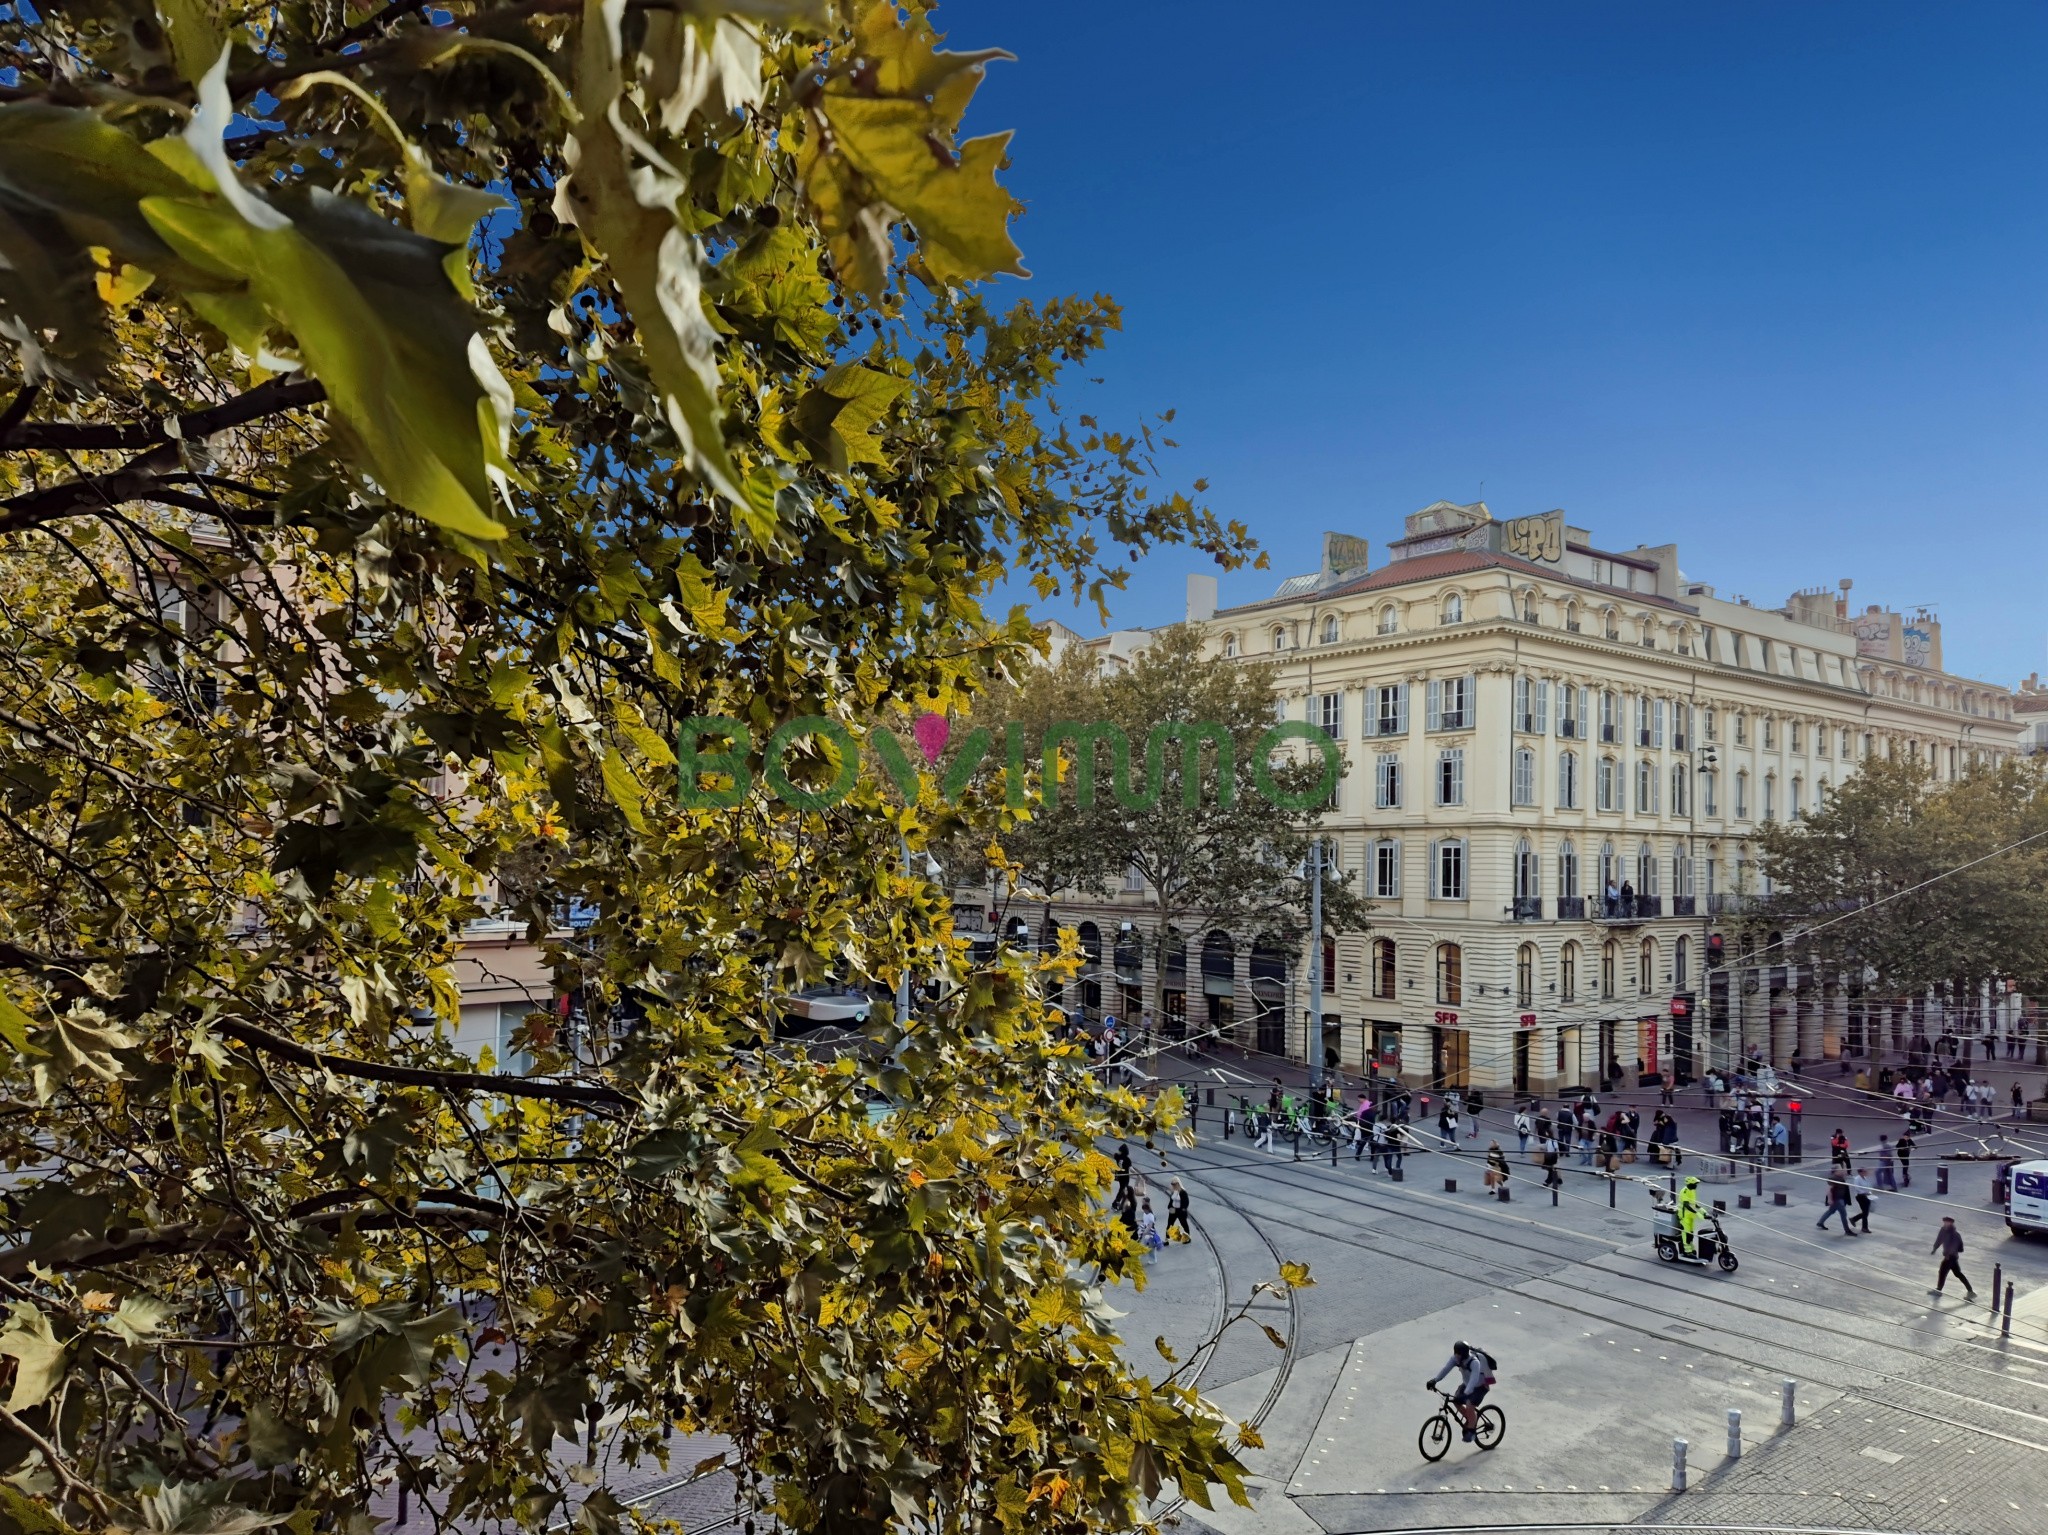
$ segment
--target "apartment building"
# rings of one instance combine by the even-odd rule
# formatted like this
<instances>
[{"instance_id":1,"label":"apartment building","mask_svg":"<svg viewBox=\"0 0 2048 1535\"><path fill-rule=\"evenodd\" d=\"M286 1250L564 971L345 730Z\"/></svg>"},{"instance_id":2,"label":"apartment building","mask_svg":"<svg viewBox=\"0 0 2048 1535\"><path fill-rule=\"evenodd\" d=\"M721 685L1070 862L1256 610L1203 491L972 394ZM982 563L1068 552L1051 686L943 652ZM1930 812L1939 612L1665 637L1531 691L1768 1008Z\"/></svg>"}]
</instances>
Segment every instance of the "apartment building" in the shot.
<instances>
[{"instance_id":1,"label":"apartment building","mask_svg":"<svg viewBox=\"0 0 2048 1535\"><path fill-rule=\"evenodd\" d=\"M1271 599L1219 609L1213 577L1190 579L1188 619L1204 628L1214 656L1277 662L1281 716L1323 728L1350 764L1327 824L1332 858L1376 904L1370 932L1330 934L1319 957L1281 954L1247 934L1189 934L1167 973L1165 1033L1215 1028L1258 1048L1304 1056L1318 1013L1325 1053L1353 1072L1372 1062L1407 1079L1539 1092L1598 1078L1607 1062L1688 1077L1754 1048L1776 1062L1810 1061L1905 1036L1907 1015L1808 975L1766 942L1744 966L1743 935L1728 921L1758 888L1753 837L1765 822L1807 814L1833 785L1871 755L1920 757L1941 777L2012 754L2018 744L2012 692L1943 672L1939 620L1927 612L1850 611L1848 581L1764 609L1682 575L1676 544L1606 549L1559 511L1501 522L1484 506L1439 502L1411 516L1375 570L1364 538L1327 535L1322 570L1285 581ZM1052 919L1079 928L1089 961L1079 1001L1130 1011L1146 979L1135 890L1124 901L1054 903Z\"/></svg>"}]
</instances>

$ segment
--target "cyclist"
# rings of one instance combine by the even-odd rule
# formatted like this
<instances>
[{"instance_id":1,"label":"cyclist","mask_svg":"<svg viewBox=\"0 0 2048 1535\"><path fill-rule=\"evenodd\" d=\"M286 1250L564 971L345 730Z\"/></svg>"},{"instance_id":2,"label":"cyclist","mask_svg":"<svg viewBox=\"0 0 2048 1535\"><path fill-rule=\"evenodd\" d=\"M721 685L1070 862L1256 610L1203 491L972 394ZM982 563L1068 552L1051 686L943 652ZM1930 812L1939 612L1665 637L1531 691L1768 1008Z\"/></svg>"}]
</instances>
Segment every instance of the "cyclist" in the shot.
<instances>
[{"instance_id":1,"label":"cyclist","mask_svg":"<svg viewBox=\"0 0 2048 1535\"><path fill-rule=\"evenodd\" d=\"M1444 1376L1456 1372L1461 1380L1451 1399L1463 1424L1463 1440L1471 1443L1475 1438L1478 1409L1494 1380L1494 1363L1490 1356L1461 1340L1453 1343L1451 1356L1439 1371L1424 1384L1432 1390Z\"/></svg>"}]
</instances>

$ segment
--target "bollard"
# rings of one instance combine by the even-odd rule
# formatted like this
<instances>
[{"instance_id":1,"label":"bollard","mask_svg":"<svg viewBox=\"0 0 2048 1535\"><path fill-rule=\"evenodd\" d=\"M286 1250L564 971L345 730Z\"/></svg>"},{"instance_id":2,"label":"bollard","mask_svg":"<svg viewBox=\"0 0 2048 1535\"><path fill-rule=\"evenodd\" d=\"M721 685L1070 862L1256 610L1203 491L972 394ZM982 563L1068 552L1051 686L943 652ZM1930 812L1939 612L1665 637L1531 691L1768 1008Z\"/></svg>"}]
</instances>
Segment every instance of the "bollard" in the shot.
<instances>
[{"instance_id":1,"label":"bollard","mask_svg":"<svg viewBox=\"0 0 2048 1535\"><path fill-rule=\"evenodd\" d=\"M1796 1382L1790 1378L1781 1380L1781 1425L1785 1427L1795 1426L1795 1404Z\"/></svg>"},{"instance_id":2,"label":"bollard","mask_svg":"<svg viewBox=\"0 0 2048 1535\"><path fill-rule=\"evenodd\" d=\"M1402 1182L1406 1179L1403 1169L1398 1165L1391 1168L1390 1173L1391 1181L1396 1182Z\"/></svg>"},{"instance_id":3,"label":"bollard","mask_svg":"<svg viewBox=\"0 0 2048 1535\"><path fill-rule=\"evenodd\" d=\"M1331 1154L1330 1159L1333 1170L1337 1167L1340 1141L1338 1137L1333 1134L1331 1145Z\"/></svg>"},{"instance_id":4,"label":"bollard","mask_svg":"<svg viewBox=\"0 0 2048 1535\"><path fill-rule=\"evenodd\" d=\"M2001 1335L2007 1337L2011 1335L2012 1314L2015 1290L2014 1281L2007 1280L2006 1285L2001 1330Z\"/></svg>"},{"instance_id":5,"label":"bollard","mask_svg":"<svg viewBox=\"0 0 2048 1535\"><path fill-rule=\"evenodd\" d=\"M1757 1198L1761 1198L1764 1192L1763 1183L1763 1164L1759 1161L1755 1167L1755 1194Z\"/></svg>"},{"instance_id":6,"label":"bollard","mask_svg":"<svg viewBox=\"0 0 2048 1535\"><path fill-rule=\"evenodd\" d=\"M1301 1159L1301 1131L1298 1123L1294 1129L1293 1146L1293 1160L1298 1163Z\"/></svg>"},{"instance_id":7,"label":"bollard","mask_svg":"<svg viewBox=\"0 0 2048 1535\"><path fill-rule=\"evenodd\" d=\"M1508 1183L1504 1182L1498 1187L1498 1195L1500 1202L1504 1203L1511 1202L1510 1197L1510 1191Z\"/></svg>"},{"instance_id":8,"label":"bollard","mask_svg":"<svg viewBox=\"0 0 2048 1535\"><path fill-rule=\"evenodd\" d=\"M1684 1492L1687 1487L1687 1467L1686 1462L1688 1446L1688 1441L1683 1438L1675 1438L1673 1442L1673 1464L1671 1490L1675 1492Z\"/></svg>"},{"instance_id":9,"label":"bollard","mask_svg":"<svg viewBox=\"0 0 2048 1535\"><path fill-rule=\"evenodd\" d=\"M1741 1434L1741 1409L1727 1409L1727 1454L1729 1459L1739 1459L1742 1453Z\"/></svg>"},{"instance_id":10,"label":"bollard","mask_svg":"<svg viewBox=\"0 0 2048 1535\"><path fill-rule=\"evenodd\" d=\"M1936 1195L1941 1196L1948 1195L1949 1169L1943 1165L1936 1168Z\"/></svg>"},{"instance_id":11,"label":"bollard","mask_svg":"<svg viewBox=\"0 0 2048 1535\"><path fill-rule=\"evenodd\" d=\"M1616 1192L1617 1184L1615 1179L1610 1176L1608 1183L1610 1209L1616 1208Z\"/></svg>"},{"instance_id":12,"label":"bollard","mask_svg":"<svg viewBox=\"0 0 2048 1535\"><path fill-rule=\"evenodd\" d=\"M1738 1209L1747 1210L1752 1207L1752 1200L1750 1195L1746 1193L1737 1196Z\"/></svg>"},{"instance_id":13,"label":"bollard","mask_svg":"<svg viewBox=\"0 0 2048 1535\"><path fill-rule=\"evenodd\" d=\"M1783 1207L1787 1205L1787 1194L1783 1190L1773 1191L1773 1205L1777 1207Z\"/></svg>"},{"instance_id":14,"label":"bollard","mask_svg":"<svg viewBox=\"0 0 2048 1535\"><path fill-rule=\"evenodd\" d=\"M1551 1191L1552 1203L1554 1208L1558 1206L1559 1202L1559 1188L1552 1186Z\"/></svg>"},{"instance_id":15,"label":"bollard","mask_svg":"<svg viewBox=\"0 0 2048 1535\"><path fill-rule=\"evenodd\" d=\"M1226 1106L1223 1116L1223 1124L1224 1138L1227 1142L1232 1137L1232 1111Z\"/></svg>"},{"instance_id":16,"label":"bollard","mask_svg":"<svg viewBox=\"0 0 2048 1535\"><path fill-rule=\"evenodd\" d=\"M1998 1313L2002 1283L2002 1262L1994 1264L1994 1271L1990 1289L1990 1305L1994 1316Z\"/></svg>"},{"instance_id":17,"label":"bollard","mask_svg":"<svg viewBox=\"0 0 2048 1535\"><path fill-rule=\"evenodd\" d=\"M1447 1193L1456 1193L1458 1187L1456 1178L1444 1178L1444 1191Z\"/></svg>"},{"instance_id":18,"label":"bollard","mask_svg":"<svg viewBox=\"0 0 2048 1535\"><path fill-rule=\"evenodd\" d=\"M1206 1105L1210 1107L1215 1107L1215 1090L1212 1086L1205 1090Z\"/></svg>"},{"instance_id":19,"label":"bollard","mask_svg":"<svg viewBox=\"0 0 2048 1535\"><path fill-rule=\"evenodd\" d=\"M1727 1210L1727 1204L1725 1200L1720 1199L1716 1199L1711 1202L1713 1210L1718 1214L1725 1214Z\"/></svg>"}]
</instances>

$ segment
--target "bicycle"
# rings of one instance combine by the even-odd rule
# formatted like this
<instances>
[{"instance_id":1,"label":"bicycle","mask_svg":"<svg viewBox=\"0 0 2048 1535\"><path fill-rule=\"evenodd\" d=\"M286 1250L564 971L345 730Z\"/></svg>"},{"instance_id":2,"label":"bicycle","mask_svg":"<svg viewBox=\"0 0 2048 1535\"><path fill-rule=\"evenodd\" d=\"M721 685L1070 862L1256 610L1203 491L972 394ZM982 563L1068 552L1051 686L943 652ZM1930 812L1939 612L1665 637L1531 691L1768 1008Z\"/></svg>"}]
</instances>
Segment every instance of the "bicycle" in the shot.
<instances>
[{"instance_id":1,"label":"bicycle","mask_svg":"<svg viewBox=\"0 0 2048 1535\"><path fill-rule=\"evenodd\" d=\"M1423 1425L1419 1435L1419 1449L1425 1460L1433 1463L1444 1456L1463 1429L1463 1422L1456 1410L1451 1394L1431 1385L1430 1390L1440 1398L1437 1410ZM1480 1450L1491 1450L1501 1442L1505 1433L1505 1414L1497 1405L1485 1404L1476 1411L1475 1442Z\"/></svg>"}]
</instances>

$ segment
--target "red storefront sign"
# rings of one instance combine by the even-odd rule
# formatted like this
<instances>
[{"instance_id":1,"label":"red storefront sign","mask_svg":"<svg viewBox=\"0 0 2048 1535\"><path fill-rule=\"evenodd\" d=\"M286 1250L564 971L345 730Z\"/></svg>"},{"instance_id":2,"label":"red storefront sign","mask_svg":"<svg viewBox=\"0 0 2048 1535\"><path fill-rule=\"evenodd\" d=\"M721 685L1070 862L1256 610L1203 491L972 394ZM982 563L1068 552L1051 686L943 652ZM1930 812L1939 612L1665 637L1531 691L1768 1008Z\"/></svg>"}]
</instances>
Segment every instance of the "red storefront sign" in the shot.
<instances>
[{"instance_id":1,"label":"red storefront sign","mask_svg":"<svg viewBox=\"0 0 2048 1535\"><path fill-rule=\"evenodd\" d=\"M1519 1015L1518 1024L1520 1028L1527 1029L1536 1027L1538 1023L1538 1016L1532 1012Z\"/></svg>"},{"instance_id":2,"label":"red storefront sign","mask_svg":"<svg viewBox=\"0 0 2048 1535\"><path fill-rule=\"evenodd\" d=\"M1660 1070L1658 1061L1660 1020L1655 1016L1649 1016L1640 1020L1643 1058L1646 1072L1655 1073Z\"/></svg>"}]
</instances>

